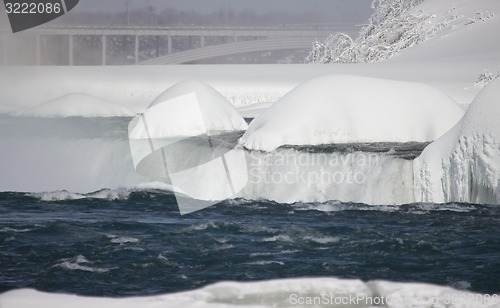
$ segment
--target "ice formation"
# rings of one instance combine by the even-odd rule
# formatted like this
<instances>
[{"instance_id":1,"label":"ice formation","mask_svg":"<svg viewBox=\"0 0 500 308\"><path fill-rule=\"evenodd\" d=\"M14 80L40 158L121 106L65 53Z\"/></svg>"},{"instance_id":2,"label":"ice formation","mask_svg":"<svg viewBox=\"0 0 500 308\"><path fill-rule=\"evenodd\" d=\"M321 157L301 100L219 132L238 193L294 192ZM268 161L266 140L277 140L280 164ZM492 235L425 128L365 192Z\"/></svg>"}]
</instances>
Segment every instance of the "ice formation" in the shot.
<instances>
[{"instance_id":1,"label":"ice formation","mask_svg":"<svg viewBox=\"0 0 500 308\"><path fill-rule=\"evenodd\" d=\"M413 168L412 161L381 153L356 152L350 153L333 152L329 153L310 153L293 149L278 149L270 153L258 151L252 151L247 154L247 165L248 183L239 196L253 200L265 199L283 203L306 202L325 202L331 200L370 204L406 204L414 202L413 189Z\"/></svg>"},{"instance_id":2,"label":"ice formation","mask_svg":"<svg viewBox=\"0 0 500 308\"><path fill-rule=\"evenodd\" d=\"M441 136L457 123L464 111L450 98L436 89L422 84L347 75L331 75L314 79L299 86L273 105L264 113L253 121L240 141L247 149L271 151L283 145L313 145L334 143L431 141Z\"/></svg>"},{"instance_id":3,"label":"ice formation","mask_svg":"<svg viewBox=\"0 0 500 308\"><path fill-rule=\"evenodd\" d=\"M438 203L451 202L490 203L500 204L500 123L499 119L500 111L500 78L492 82L480 92L468 109L461 121L450 131L427 147L419 158L415 160L415 198L424 202L434 202Z\"/></svg>"},{"instance_id":4,"label":"ice formation","mask_svg":"<svg viewBox=\"0 0 500 308\"><path fill-rule=\"evenodd\" d=\"M247 128L247 124L234 107L218 92L206 84L198 81L184 81L173 86L160 95L144 112L132 119L129 125L129 137L131 152L136 170L139 174L155 179L160 179L172 185L175 192L195 199L211 201L231 198L246 185L246 174L240 171L245 169L246 162L244 153L231 134ZM181 213L188 213L210 205L198 206L191 201L184 205L186 198L177 198Z\"/></svg>"},{"instance_id":5,"label":"ice formation","mask_svg":"<svg viewBox=\"0 0 500 308\"><path fill-rule=\"evenodd\" d=\"M22 110L12 112L12 115L28 117L43 117L52 118L78 116L81 117L113 117L117 116L128 117L133 116L135 113L127 107L90 95L82 93L70 93L33 107Z\"/></svg>"}]
</instances>

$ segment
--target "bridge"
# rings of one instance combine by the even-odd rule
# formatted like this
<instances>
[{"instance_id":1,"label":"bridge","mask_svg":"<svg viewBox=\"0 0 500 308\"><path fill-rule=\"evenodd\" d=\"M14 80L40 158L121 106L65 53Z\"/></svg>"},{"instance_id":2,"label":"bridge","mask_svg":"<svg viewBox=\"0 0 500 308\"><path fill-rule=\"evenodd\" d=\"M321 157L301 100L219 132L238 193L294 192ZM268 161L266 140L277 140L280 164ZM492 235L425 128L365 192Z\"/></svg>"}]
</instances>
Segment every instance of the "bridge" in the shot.
<instances>
[{"instance_id":1,"label":"bridge","mask_svg":"<svg viewBox=\"0 0 500 308\"><path fill-rule=\"evenodd\" d=\"M191 63L195 61L225 56L254 52L261 52L279 50L307 50L311 48L313 41L323 39L335 32L343 32L354 36L360 30L357 26L346 24L330 24L326 25L286 25L275 27L136 27L125 26L121 27L41 27L28 31L26 35L34 39L35 61L38 65L45 63L41 45L43 40L51 37L64 38L65 45L64 49L67 54L67 64L75 65L76 45L75 41L80 38L91 38L99 43L94 43L94 48L99 49L100 57L99 65L109 65L109 59L112 52L110 45L116 43L116 37L128 41L133 46L127 56L133 64L147 65ZM155 41L153 51L144 52L147 48L145 42L149 39ZM189 46L179 46L179 40L189 40ZM3 33L4 39L18 35ZM4 51L4 62L8 61L5 57L6 51Z\"/></svg>"}]
</instances>

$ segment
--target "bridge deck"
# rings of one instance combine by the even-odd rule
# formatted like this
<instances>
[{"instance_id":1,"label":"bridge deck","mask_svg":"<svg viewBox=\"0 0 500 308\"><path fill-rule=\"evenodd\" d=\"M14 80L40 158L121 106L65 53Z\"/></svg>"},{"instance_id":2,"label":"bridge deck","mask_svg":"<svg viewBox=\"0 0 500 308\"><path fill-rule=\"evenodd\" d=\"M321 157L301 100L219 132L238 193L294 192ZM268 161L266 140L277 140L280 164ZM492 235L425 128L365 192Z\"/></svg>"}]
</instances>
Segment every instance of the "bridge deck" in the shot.
<instances>
[{"instance_id":1,"label":"bridge deck","mask_svg":"<svg viewBox=\"0 0 500 308\"><path fill-rule=\"evenodd\" d=\"M311 26L307 27L290 25L284 25L280 27L179 27L181 26L173 27L93 27L89 26L81 27L40 27L31 30L25 34L40 35L116 35L147 36L151 35L168 36L223 36L252 37L310 37L312 36L325 37L335 32L350 32L359 30L358 26L347 24L335 24L337 25L319 26ZM1 34L6 34L9 32L5 31Z\"/></svg>"}]
</instances>

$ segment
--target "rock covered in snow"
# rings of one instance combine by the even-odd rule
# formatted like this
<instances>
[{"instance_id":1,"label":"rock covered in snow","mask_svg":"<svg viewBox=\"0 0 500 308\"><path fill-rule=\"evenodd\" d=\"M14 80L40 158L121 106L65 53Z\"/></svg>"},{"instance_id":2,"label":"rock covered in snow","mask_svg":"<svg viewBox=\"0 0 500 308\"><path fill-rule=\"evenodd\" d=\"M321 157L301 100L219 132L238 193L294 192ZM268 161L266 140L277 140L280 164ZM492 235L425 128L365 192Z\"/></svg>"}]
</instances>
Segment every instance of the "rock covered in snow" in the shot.
<instances>
[{"instance_id":1,"label":"rock covered in snow","mask_svg":"<svg viewBox=\"0 0 500 308\"><path fill-rule=\"evenodd\" d=\"M201 134L245 130L247 129L247 124L243 118L229 101L213 88L207 84L200 81L192 80L187 80L178 83L167 89L154 100L144 112L144 116L148 119L148 126L149 134L153 138L177 137L182 136L193 136ZM128 135L132 138L135 138L136 130L133 129L134 125L132 125Z\"/></svg>"},{"instance_id":2,"label":"rock covered in snow","mask_svg":"<svg viewBox=\"0 0 500 308\"><path fill-rule=\"evenodd\" d=\"M28 117L41 117L52 118L71 117L75 116L80 117L129 117L135 114L133 111L126 107L103 99L95 96L81 93L70 93L33 107L26 109L12 112L10 115Z\"/></svg>"},{"instance_id":3,"label":"rock covered in snow","mask_svg":"<svg viewBox=\"0 0 500 308\"><path fill-rule=\"evenodd\" d=\"M463 110L450 98L436 89L426 85L415 83L346 75L330 75L311 80L297 87L273 105L264 113L253 121L240 141L248 149L271 151L283 145L313 145L337 143L430 141L438 138L456 124L463 114Z\"/></svg>"},{"instance_id":4,"label":"rock covered in snow","mask_svg":"<svg viewBox=\"0 0 500 308\"><path fill-rule=\"evenodd\" d=\"M416 161L414 169L416 185L415 198L424 202L462 202L500 204L500 78L491 83L479 93L460 122L450 131L427 147Z\"/></svg>"}]
</instances>

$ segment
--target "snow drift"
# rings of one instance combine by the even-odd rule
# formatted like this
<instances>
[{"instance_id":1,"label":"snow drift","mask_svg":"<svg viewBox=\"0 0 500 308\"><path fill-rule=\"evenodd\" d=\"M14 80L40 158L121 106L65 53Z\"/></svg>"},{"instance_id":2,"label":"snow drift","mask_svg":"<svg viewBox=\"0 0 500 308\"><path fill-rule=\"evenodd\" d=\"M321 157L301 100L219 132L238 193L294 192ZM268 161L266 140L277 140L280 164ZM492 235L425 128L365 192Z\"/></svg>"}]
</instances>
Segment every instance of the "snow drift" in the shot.
<instances>
[{"instance_id":1,"label":"snow drift","mask_svg":"<svg viewBox=\"0 0 500 308\"><path fill-rule=\"evenodd\" d=\"M0 306L4 308L45 307L57 308L70 306L76 308L92 307L96 308L103 307L147 307L151 308L186 307L246 307L250 308L285 307L395 307L403 308L410 307L490 307L498 303L498 298L464 291L460 291L447 287L418 283L399 283L383 281L372 281L364 282L360 280L352 279L320 278L302 278L239 283L240 282L221 282L196 290L171 294L145 297L109 298L87 297L63 294L51 294L29 289L11 291L0 295Z\"/></svg>"},{"instance_id":2,"label":"snow drift","mask_svg":"<svg viewBox=\"0 0 500 308\"><path fill-rule=\"evenodd\" d=\"M418 201L439 203L448 202L462 202L500 204L500 123L499 119L500 111L500 79L496 79L480 92L468 109L464 117L452 130L428 146L419 158L415 160L415 196Z\"/></svg>"},{"instance_id":3,"label":"snow drift","mask_svg":"<svg viewBox=\"0 0 500 308\"><path fill-rule=\"evenodd\" d=\"M83 117L129 117L134 115L135 113L127 107L90 95L82 93L70 93L33 107L22 110L12 112L12 115L28 117L44 117L51 118L76 116Z\"/></svg>"},{"instance_id":4,"label":"snow drift","mask_svg":"<svg viewBox=\"0 0 500 308\"><path fill-rule=\"evenodd\" d=\"M165 102L169 102L166 108L166 112L161 114L161 118L153 126L149 127L149 131L152 136L172 137L183 136L191 136L199 134L204 134L208 131L213 132L224 132L238 130L247 130L247 124L231 103L213 88L204 82L193 80L187 80L178 83L170 87L158 96L148 107L148 110ZM187 99L174 102L174 98L187 97L187 95L192 95L196 97L197 104L187 104ZM195 114L201 114L202 119L196 118Z\"/></svg>"},{"instance_id":5,"label":"snow drift","mask_svg":"<svg viewBox=\"0 0 500 308\"><path fill-rule=\"evenodd\" d=\"M432 87L421 84L356 76L338 75L332 75L314 79L299 86L273 105L264 113L253 121L240 141L247 149L271 151L283 145L314 145L335 143L431 141L438 138L456 124L463 114L462 109L450 98Z\"/></svg>"}]
</instances>

